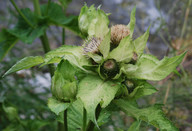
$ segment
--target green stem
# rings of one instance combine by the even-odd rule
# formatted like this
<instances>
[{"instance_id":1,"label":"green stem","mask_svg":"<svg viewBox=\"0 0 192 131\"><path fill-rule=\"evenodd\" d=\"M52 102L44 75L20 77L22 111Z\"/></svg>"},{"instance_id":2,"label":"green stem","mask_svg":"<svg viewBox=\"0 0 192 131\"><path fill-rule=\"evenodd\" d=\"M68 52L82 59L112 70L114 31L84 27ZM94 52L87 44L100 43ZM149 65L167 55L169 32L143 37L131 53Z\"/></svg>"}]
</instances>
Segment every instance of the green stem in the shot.
<instances>
[{"instance_id":1,"label":"green stem","mask_svg":"<svg viewBox=\"0 0 192 131\"><path fill-rule=\"evenodd\" d=\"M12 4L17 11L20 15L25 21L27 24L33 28L34 28L34 27L26 17L17 6L14 1L15 0L10 0Z\"/></svg>"},{"instance_id":2,"label":"green stem","mask_svg":"<svg viewBox=\"0 0 192 131\"><path fill-rule=\"evenodd\" d=\"M63 26L62 33L62 45L65 45L65 28ZM66 7L63 12L66 16Z\"/></svg>"},{"instance_id":3,"label":"green stem","mask_svg":"<svg viewBox=\"0 0 192 131\"><path fill-rule=\"evenodd\" d=\"M100 105L98 105L96 109L96 121L98 119L101 111L102 110ZM88 125L87 131L93 131L95 125L91 120Z\"/></svg>"},{"instance_id":4,"label":"green stem","mask_svg":"<svg viewBox=\"0 0 192 131\"><path fill-rule=\"evenodd\" d=\"M185 14L184 22L181 33L180 38L183 38L187 25L187 22L190 10L190 7L192 3L192 0L189 0L188 3L187 8Z\"/></svg>"},{"instance_id":5,"label":"green stem","mask_svg":"<svg viewBox=\"0 0 192 131\"><path fill-rule=\"evenodd\" d=\"M46 14L45 15L49 14L48 13L48 11L51 1L52 0L48 0L47 9L46 10Z\"/></svg>"},{"instance_id":6,"label":"green stem","mask_svg":"<svg viewBox=\"0 0 192 131\"><path fill-rule=\"evenodd\" d=\"M42 45L43 45L44 52L46 53L50 51L51 50L50 47L49 42L45 31L44 34L40 37ZM53 64L49 64L48 66L51 76L55 75L54 74L54 71L55 69Z\"/></svg>"},{"instance_id":7,"label":"green stem","mask_svg":"<svg viewBox=\"0 0 192 131\"><path fill-rule=\"evenodd\" d=\"M39 2L39 0L33 0L34 10L35 14L39 15L40 16L41 16L41 12Z\"/></svg>"},{"instance_id":8,"label":"green stem","mask_svg":"<svg viewBox=\"0 0 192 131\"><path fill-rule=\"evenodd\" d=\"M67 120L67 108L64 112L64 131L68 131Z\"/></svg>"},{"instance_id":9,"label":"green stem","mask_svg":"<svg viewBox=\"0 0 192 131\"><path fill-rule=\"evenodd\" d=\"M87 113L85 107L83 110L83 124L82 131L86 131L87 118Z\"/></svg>"},{"instance_id":10,"label":"green stem","mask_svg":"<svg viewBox=\"0 0 192 131\"><path fill-rule=\"evenodd\" d=\"M50 50L50 46L47 36L46 31L43 32L45 33L41 36L40 37L43 48L45 53L49 52L51 49ZM39 2L39 0L33 0L34 7L36 15L41 16L41 12ZM53 64L52 64L48 65L48 67L50 72L51 78L54 74L54 71L55 69Z\"/></svg>"},{"instance_id":11,"label":"green stem","mask_svg":"<svg viewBox=\"0 0 192 131\"><path fill-rule=\"evenodd\" d=\"M65 45L65 28L63 28L62 31L62 45Z\"/></svg>"}]
</instances>

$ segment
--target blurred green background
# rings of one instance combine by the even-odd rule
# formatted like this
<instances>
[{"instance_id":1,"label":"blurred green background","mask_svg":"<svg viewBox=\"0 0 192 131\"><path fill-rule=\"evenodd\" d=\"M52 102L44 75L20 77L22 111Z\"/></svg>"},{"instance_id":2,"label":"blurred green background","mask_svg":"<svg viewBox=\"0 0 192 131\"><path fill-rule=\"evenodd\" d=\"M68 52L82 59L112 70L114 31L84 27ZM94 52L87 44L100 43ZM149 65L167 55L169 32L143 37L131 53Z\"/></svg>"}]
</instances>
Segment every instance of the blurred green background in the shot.
<instances>
[{"instance_id":1,"label":"blurred green background","mask_svg":"<svg viewBox=\"0 0 192 131\"><path fill-rule=\"evenodd\" d=\"M101 8L107 13L112 13L109 17L110 21L110 26L117 24L128 24L131 10L136 5L137 9L136 14L136 24L134 38L136 38L145 32L151 23L150 35L145 52L154 54L156 56L161 59L165 56L175 56L187 50L188 52L182 64L176 69L180 72L180 76L172 74L165 79L159 82L151 82L159 91L154 95L139 99L140 106L145 106L156 103L164 104L164 112L173 123L182 131L192 131L192 0L141 0L83 0L72 0L67 7L64 9L67 16L74 15L78 15L82 6L86 3L89 5L95 4L96 7L102 4ZM21 119L33 123L31 126L44 126L38 130L47 131L51 131L56 130L56 126L55 115L47 108L47 99L51 96L50 89L51 78L47 67L38 68L34 66L34 68L17 72L4 78L0 78L0 130L4 129L10 124L7 118L7 114L3 110L2 102L4 102L6 106L11 106L18 110L18 114ZM44 51L39 39L37 39L31 44L22 43L20 40L0 63L0 76L6 72L9 68L19 60L27 56L43 55ZM9 0L0 0L0 32L4 28L13 28L17 21L16 16L18 15L16 11ZM127 130L134 119L128 117L122 112L114 112L110 118L108 123L102 126L102 130L110 131ZM52 26L47 31L48 38L52 49L54 49L62 45L62 27ZM65 30L65 44L72 45L79 45L83 44L83 40L74 33L68 30ZM19 8L29 8L33 10L33 4L32 0L15 0L15 2ZM142 123L141 131L156 131L156 129L145 123ZM41 5L49 1L47 0L40 0ZM51 0L54 2L59 3L58 0Z\"/></svg>"}]
</instances>

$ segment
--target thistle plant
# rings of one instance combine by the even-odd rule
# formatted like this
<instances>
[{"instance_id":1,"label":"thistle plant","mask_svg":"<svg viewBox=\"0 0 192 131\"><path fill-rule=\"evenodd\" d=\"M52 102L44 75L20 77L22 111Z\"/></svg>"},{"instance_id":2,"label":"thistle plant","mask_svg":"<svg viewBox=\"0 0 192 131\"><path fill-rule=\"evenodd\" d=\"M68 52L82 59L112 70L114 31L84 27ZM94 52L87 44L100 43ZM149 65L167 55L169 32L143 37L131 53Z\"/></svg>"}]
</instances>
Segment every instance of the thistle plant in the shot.
<instances>
[{"instance_id":1,"label":"thistle plant","mask_svg":"<svg viewBox=\"0 0 192 131\"><path fill-rule=\"evenodd\" d=\"M141 121L148 123L161 130L173 131L178 130L164 115L162 109L162 105L157 104L144 108L140 108L136 100L144 96L153 94L158 90L147 81L158 81L164 79L171 73L176 70L176 67L181 63L185 53L171 58L165 57L161 60L150 54L144 54L144 50L149 36L149 29L141 36L136 39L132 38L136 21L135 16L136 8L133 9L130 16L130 21L128 25L115 25L109 28L109 22L108 15L98 7L97 10L94 6L88 7L85 5L81 10L78 21L81 32L85 37L85 41L82 46L75 46L65 45L47 53L44 57L40 56L30 56L23 59L17 63L4 74L6 75L23 69L27 69L36 65L43 66L49 64L58 63L56 70L52 79L51 91L53 96L48 101L48 105L51 111L52 111L56 114L58 118L57 120L64 123L66 130L89 130L100 129L100 126L106 122L103 112L119 111L120 110L124 111L127 115L135 118L135 122L130 128L134 129L140 125Z\"/></svg>"}]
</instances>

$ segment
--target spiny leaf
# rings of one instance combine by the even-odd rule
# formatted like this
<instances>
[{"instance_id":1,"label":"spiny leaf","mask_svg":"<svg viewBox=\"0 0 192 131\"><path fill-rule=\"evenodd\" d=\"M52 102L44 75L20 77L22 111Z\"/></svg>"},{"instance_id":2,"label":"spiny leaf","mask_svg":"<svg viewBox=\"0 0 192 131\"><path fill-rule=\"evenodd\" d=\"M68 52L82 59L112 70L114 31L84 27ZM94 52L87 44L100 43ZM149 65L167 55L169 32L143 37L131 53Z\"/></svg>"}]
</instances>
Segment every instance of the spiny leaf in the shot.
<instances>
[{"instance_id":1,"label":"spiny leaf","mask_svg":"<svg viewBox=\"0 0 192 131\"><path fill-rule=\"evenodd\" d=\"M128 36L123 39L121 41L118 47L112 50L109 55L109 58L115 59L117 62L122 62L124 61L129 62L131 59L133 55L133 46L131 41L131 37L129 36Z\"/></svg>"},{"instance_id":2,"label":"spiny leaf","mask_svg":"<svg viewBox=\"0 0 192 131\"><path fill-rule=\"evenodd\" d=\"M137 99L144 96L153 94L153 93L157 92L157 89L147 82L143 80L144 81L140 80L137 80L133 81L133 82L135 86L135 89L129 94L129 98L130 96L131 98L136 100Z\"/></svg>"},{"instance_id":3,"label":"spiny leaf","mask_svg":"<svg viewBox=\"0 0 192 131\"><path fill-rule=\"evenodd\" d=\"M136 5L132 10L130 18L130 23L129 21L128 27L130 30L130 36L132 37L134 31L136 20L135 16L136 10Z\"/></svg>"},{"instance_id":4,"label":"spiny leaf","mask_svg":"<svg viewBox=\"0 0 192 131\"><path fill-rule=\"evenodd\" d=\"M66 45L62 46L56 49L51 51L46 54L44 59L45 61L46 62L42 64L44 65L49 64L53 62L53 63L56 62L60 62L59 59L62 60L60 59L65 59L69 61L70 61L70 63L77 67L78 67L83 70L85 71L85 70L82 66L86 65L90 65L89 61L87 59L83 53L83 47L81 46L75 46Z\"/></svg>"},{"instance_id":5,"label":"spiny leaf","mask_svg":"<svg viewBox=\"0 0 192 131\"><path fill-rule=\"evenodd\" d=\"M135 51L138 55L142 53L143 53L144 50L146 46L147 40L148 40L150 27L149 27L145 33L141 36L137 38L137 39L133 41L134 47L134 53Z\"/></svg>"},{"instance_id":6,"label":"spiny leaf","mask_svg":"<svg viewBox=\"0 0 192 131\"><path fill-rule=\"evenodd\" d=\"M151 80L158 81L156 80L161 80L168 76L170 73L174 71L177 66L181 63L186 53L181 54L181 55L170 58L166 57L160 61L158 59L151 55L145 54L142 55L137 62L136 65L134 65L128 64L121 68L124 68L123 71L126 75L129 78L140 79Z\"/></svg>"},{"instance_id":7,"label":"spiny leaf","mask_svg":"<svg viewBox=\"0 0 192 131\"><path fill-rule=\"evenodd\" d=\"M83 122L83 102L82 104L81 100L77 100L72 103L71 104L68 108L67 111L67 115L68 129L69 131L73 131L80 130L82 128ZM64 123L63 112L61 112L58 117L57 120L62 123Z\"/></svg>"},{"instance_id":8,"label":"spiny leaf","mask_svg":"<svg viewBox=\"0 0 192 131\"><path fill-rule=\"evenodd\" d=\"M87 55L91 58L97 63L101 63L103 60L102 56L98 55L99 54L94 54L90 52L88 52Z\"/></svg>"},{"instance_id":9,"label":"spiny leaf","mask_svg":"<svg viewBox=\"0 0 192 131\"><path fill-rule=\"evenodd\" d=\"M106 36L105 36L103 40L99 46L99 49L100 51L103 55L104 59L108 56L110 49L110 44L111 32L109 31Z\"/></svg>"},{"instance_id":10,"label":"spiny leaf","mask_svg":"<svg viewBox=\"0 0 192 131\"><path fill-rule=\"evenodd\" d=\"M114 99L115 95L120 87L120 85L111 81L104 81L97 76L88 75L88 76L81 80L79 84L79 88L77 96L77 98L81 99L86 110L89 118L96 124L97 123L95 117L95 110L98 104L100 103L102 108L104 108Z\"/></svg>"},{"instance_id":11,"label":"spiny leaf","mask_svg":"<svg viewBox=\"0 0 192 131\"><path fill-rule=\"evenodd\" d=\"M66 103L59 101L56 99L52 97L48 99L48 106L52 112L53 112L57 115L61 112L62 112L68 108L70 104L71 103Z\"/></svg>"},{"instance_id":12,"label":"spiny leaf","mask_svg":"<svg viewBox=\"0 0 192 131\"><path fill-rule=\"evenodd\" d=\"M4 76L17 71L30 68L39 64L43 63L44 61L42 57L41 56L37 56L33 57L34 56L28 56L30 57L26 57L21 60L11 67L3 76Z\"/></svg>"},{"instance_id":13,"label":"spiny leaf","mask_svg":"<svg viewBox=\"0 0 192 131\"><path fill-rule=\"evenodd\" d=\"M84 5L81 10L79 17L79 27L83 34L91 36L103 38L108 32L109 30L108 28L109 20L107 16L104 12L105 11L100 10L99 8L96 10L93 4L91 7L88 8L86 5Z\"/></svg>"},{"instance_id":14,"label":"spiny leaf","mask_svg":"<svg viewBox=\"0 0 192 131\"><path fill-rule=\"evenodd\" d=\"M155 105L150 107L144 108L141 109L134 105L130 103L130 101L123 99L119 99L114 101L116 105L120 107L127 115L134 117L138 120L142 120L148 123L149 123L157 128L161 129L159 130L174 131L178 131L178 130L165 116L161 108L162 108L161 105Z\"/></svg>"}]
</instances>

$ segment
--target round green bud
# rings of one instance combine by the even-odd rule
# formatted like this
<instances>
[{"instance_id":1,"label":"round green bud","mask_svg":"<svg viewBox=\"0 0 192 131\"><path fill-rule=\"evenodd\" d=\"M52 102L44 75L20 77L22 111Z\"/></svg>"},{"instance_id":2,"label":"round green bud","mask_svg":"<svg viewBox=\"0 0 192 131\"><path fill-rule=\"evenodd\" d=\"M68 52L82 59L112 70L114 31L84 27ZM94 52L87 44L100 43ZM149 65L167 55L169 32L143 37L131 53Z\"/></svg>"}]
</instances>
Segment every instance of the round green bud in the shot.
<instances>
[{"instance_id":1,"label":"round green bud","mask_svg":"<svg viewBox=\"0 0 192 131\"><path fill-rule=\"evenodd\" d=\"M119 67L117 62L113 59L109 59L107 60L102 64L101 69L101 73L103 74L108 78L112 78L117 74L119 73Z\"/></svg>"}]
</instances>

